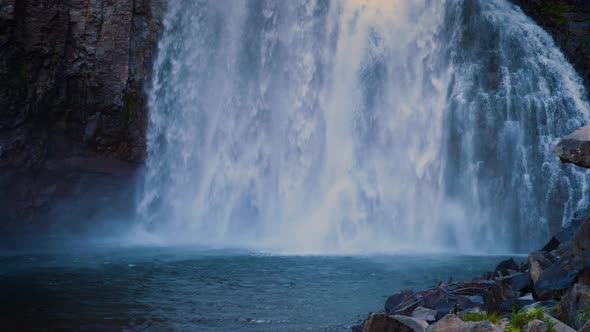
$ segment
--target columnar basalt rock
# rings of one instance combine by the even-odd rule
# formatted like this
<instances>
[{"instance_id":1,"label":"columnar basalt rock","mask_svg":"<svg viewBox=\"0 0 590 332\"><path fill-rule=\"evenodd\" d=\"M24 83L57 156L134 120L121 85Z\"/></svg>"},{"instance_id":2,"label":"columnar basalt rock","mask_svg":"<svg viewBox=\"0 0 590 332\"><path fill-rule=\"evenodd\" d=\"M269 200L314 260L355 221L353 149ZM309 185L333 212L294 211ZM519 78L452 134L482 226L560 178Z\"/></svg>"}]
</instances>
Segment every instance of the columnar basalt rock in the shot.
<instances>
[{"instance_id":1,"label":"columnar basalt rock","mask_svg":"<svg viewBox=\"0 0 590 332\"><path fill-rule=\"evenodd\" d=\"M145 86L151 71L151 62L155 51L166 0L124 0L120 1L94 0L43 1L39 0L0 0L0 115L0 185L3 189L0 195L0 227L6 229L39 220L55 202L69 196L82 200L85 191L98 191L103 197L112 196L106 187L117 189L122 178L129 179L129 170L136 168L143 161L145 152L146 109ZM94 164L91 169L76 166L81 164ZM71 163L72 158L85 161L81 163ZM86 219L86 215L78 215L77 219Z\"/></svg>"}]
</instances>

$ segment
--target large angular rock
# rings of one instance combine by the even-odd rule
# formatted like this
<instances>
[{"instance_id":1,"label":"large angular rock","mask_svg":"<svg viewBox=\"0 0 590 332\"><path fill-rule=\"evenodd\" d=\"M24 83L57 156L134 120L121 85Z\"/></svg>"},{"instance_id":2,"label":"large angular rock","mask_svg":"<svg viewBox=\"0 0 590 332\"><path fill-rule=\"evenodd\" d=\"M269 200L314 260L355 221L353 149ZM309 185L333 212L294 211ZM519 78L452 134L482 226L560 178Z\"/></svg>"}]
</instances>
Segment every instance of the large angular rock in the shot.
<instances>
[{"instance_id":1,"label":"large angular rock","mask_svg":"<svg viewBox=\"0 0 590 332\"><path fill-rule=\"evenodd\" d=\"M548 243L543 247L542 251L552 252L557 249L564 244L571 243L571 241L575 235L583 221L587 213L586 209L575 212L573 218L569 224L564 227L550 239Z\"/></svg>"},{"instance_id":2,"label":"large angular rock","mask_svg":"<svg viewBox=\"0 0 590 332\"><path fill-rule=\"evenodd\" d=\"M519 310L522 311L527 311L532 308L542 308L544 312L548 312L552 308L558 305L559 304L557 301L553 300L548 300L546 301L540 301L524 306Z\"/></svg>"},{"instance_id":3,"label":"large angular rock","mask_svg":"<svg viewBox=\"0 0 590 332\"><path fill-rule=\"evenodd\" d=\"M384 313L377 313L369 316L367 320L363 323L363 332L397 332L398 325L396 321L390 316Z\"/></svg>"},{"instance_id":4,"label":"large angular rock","mask_svg":"<svg viewBox=\"0 0 590 332\"><path fill-rule=\"evenodd\" d=\"M427 328L427 331L438 332L447 332L451 331L456 332L499 332L500 330L495 325L488 321L474 322L466 322L454 315L451 314L444 316L441 320Z\"/></svg>"},{"instance_id":5,"label":"large angular rock","mask_svg":"<svg viewBox=\"0 0 590 332\"><path fill-rule=\"evenodd\" d=\"M363 332L424 332L428 325L427 321L400 315L388 315L385 313L377 313L369 316L369 317L365 322L363 326Z\"/></svg>"},{"instance_id":6,"label":"large angular rock","mask_svg":"<svg viewBox=\"0 0 590 332\"><path fill-rule=\"evenodd\" d=\"M567 319L569 325L577 329L581 329L585 322L579 319L579 312L584 309L590 306L590 285L577 283L570 287L564 295L561 300L561 305L563 312Z\"/></svg>"},{"instance_id":7,"label":"large angular rock","mask_svg":"<svg viewBox=\"0 0 590 332\"><path fill-rule=\"evenodd\" d=\"M398 308L398 306L406 300L413 295L413 291L405 290L391 296L386 300L384 308L386 312L390 312L393 310Z\"/></svg>"},{"instance_id":8,"label":"large angular rock","mask_svg":"<svg viewBox=\"0 0 590 332\"><path fill-rule=\"evenodd\" d=\"M590 125L580 128L564 138L556 145L554 152L560 159L564 163L571 163L586 168L590 168Z\"/></svg>"},{"instance_id":9,"label":"large angular rock","mask_svg":"<svg viewBox=\"0 0 590 332\"><path fill-rule=\"evenodd\" d=\"M554 328L555 332L576 332L576 330L560 321L550 316L546 315L545 318L551 322Z\"/></svg>"},{"instance_id":10,"label":"large angular rock","mask_svg":"<svg viewBox=\"0 0 590 332\"><path fill-rule=\"evenodd\" d=\"M535 303L532 293L528 293L516 299L517 307L517 309L520 309L525 306Z\"/></svg>"},{"instance_id":11,"label":"large angular rock","mask_svg":"<svg viewBox=\"0 0 590 332\"><path fill-rule=\"evenodd\" d=\"M576 266L576 258L571 256L561 258L543 271L538 278L536 283L534 285L535 294L537 299L544 300L554 299L559 296L560 293L570 287L573 283L578 273Z\"/></svg>"},{"instance_id":12,"label":"large angular rock","mask_svg":"<svg viewBox=\"0 0 590 332\"><path fill-rule=\"evenodd\" d=\"M496 265L495 272L496 276L506 276L519 272L520 268L519 264L512 258L500 262L497 266Z\"/></svg>"},{"instance_id":13,"label":"large angular rock","mask_svg":"<svg viewBox=\"0 0 590 332\"><path fill-rule=\"evenodd\" d=\"M574 255L579 259L577 268L581 270L586 267L590 266L590 218L586 218L582 223L576 233L572 241Z\"/></svg>"},{"instance_id":14,"label":"large angular rock","mask_svg":"<svg viewBox=\"0 0 590 332\"><path fill-rule=\"evenodd\" d=\"M484 307L487 312L510 312L515 303L517 303L518 292L514 291L510 279L498 279L492 287L487 290L483 292Z\"/></svg>"},{"instance_id":15,"label":"large angular rock","mask_svg":"<svg viewBox=\"0 0 590 332\"><path fill-rule=\"evenodd\" d=\"M437 317L440 318L444 317L447 313L458 311L471 309L476 308L481 308L485 307L484 300L482 296L471 296L455 295L453 296L448 296L438 297L438 301L434 305L434 309L437 313Z\"/></svg>"},{"instance_id":16,"label":"large angular rock","mask_svg":"<svg viewBox=\"0 0 590 332\"><path fill-rule=\"evenodd\" d=\"M410 317L399 315L394 315L393 318L398 322L399 326L399 332L424 332L429 325L426 321L421 319Z\"/></svg>"},{"instance_id":17,"label":"large angular rock","mask_svg":"<svg viewBox=\"0 0 590 332\"><path fill-rule=\"evenodd\" d=\"M548 329L544 322L539 320L533 320L527 324L524 330L524 331L531 332L546 332L549 330Z\"/></svg>"},{"instance_id":18,"label":"large angular rock","mask_svg":"<svg viewBox=\"0 0 590 332\"><path fill-rule=\"evenodd\" d=\"M429 322L432 322L436 320L437 315L437 311L435 310L423 307L418 307L412 312L411 317Z\"/></svg>"},{"instance_id":19,"label":"large angular rock","mask_svg":"<svg viewBox=\"0 0 590 332\"><path fill-rule=\"evenodd\" d=\"M528 255L529 273L530 278L534 285L537 281L542 272L556 261L555 257L550 254L551 253L540 251L536 251L538 252L533 252Z\"/></svg>"}]
</instances>

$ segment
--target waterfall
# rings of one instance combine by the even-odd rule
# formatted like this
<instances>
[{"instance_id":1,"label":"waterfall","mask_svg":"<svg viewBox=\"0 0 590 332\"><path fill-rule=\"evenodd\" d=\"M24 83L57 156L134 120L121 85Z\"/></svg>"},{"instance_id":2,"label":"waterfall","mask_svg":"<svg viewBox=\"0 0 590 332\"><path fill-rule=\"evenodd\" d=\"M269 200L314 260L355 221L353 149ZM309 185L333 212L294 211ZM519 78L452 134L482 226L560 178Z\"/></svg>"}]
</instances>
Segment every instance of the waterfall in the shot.
<instances>
[{"instance_id":1,"label":"waterfall","mask_svg":"<svg viewBox=\"0 0 590 332\"><path fill-rule=\"evenodd\" d=\"M348 252L422 250L453 250L491 252L528 249L538 245L588 203L586 173L561 164L551 152L557 139L587 122L589 108L581 81L550 37L517 7L504 0L457 1L347 0L312 0L290 1L268 0L170 0L149 95L148 157L137 219L150 231L166 241L221 246L244 246L302 252Z\"/></svg>"}]
</instances>

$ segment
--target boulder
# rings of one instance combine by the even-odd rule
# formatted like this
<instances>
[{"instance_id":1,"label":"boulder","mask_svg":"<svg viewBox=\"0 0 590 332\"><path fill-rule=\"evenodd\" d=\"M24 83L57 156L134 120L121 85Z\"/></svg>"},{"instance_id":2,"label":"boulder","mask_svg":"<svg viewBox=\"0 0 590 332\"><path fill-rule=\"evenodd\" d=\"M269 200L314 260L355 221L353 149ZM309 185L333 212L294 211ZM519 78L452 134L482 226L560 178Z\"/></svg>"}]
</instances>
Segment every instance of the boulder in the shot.
<instances>
[{"instance_id":1,"label":"boulder","mask_svg":"<svg viewBox=\"0 0 590 332\"><path fill-rule=\"evenodd\" d=\"M393 295L389 297L386 301L385 306L385 312L389 312L398 307L401 303L409 298L413 295L413 291L405 290L401 292Z\"/></svg>"},{"instance_id":2,"label":"boulder","mask_svg":"<svg viewBox=\"0 0 590 332\"><path fill-rule=\"evenodd\" d=\"M437 318L439 319L450 313L454 312L455 308L457 307L457 303L456 299L452 299L446 298L445 299L441 299L435 304L434 308L437 313Z\"/></svg>"},{"instance_id":3,"label":"boulder","mask_svg":"<svg viewBox=\"0 0 590 332\"><path fill-rule=\"evenodd\" d=\"M427 331L438 332L447 332L451 331L456 332L495 332L500 331L495 325L488 321L472 322L466 322L462 320L458 317L449 313L448 315L444 316L441 320L427 328Z\"/></svg>"},{"instance_id":4,"label":"boulder","mask_svg":"<svg viewBox=\"0 0 590 332\"><path fill-rule=\"evenodd\" d=\"M434 322L436 319L437 315L437 311L435 310L423 307L418 307L412 312L411 317L413 318L420 319L429 322Z\"/></svg>"},{"instance_id":5,"label":"boulder","mask_svg":"<svg viewBox=\"0 0 590 332\"><path fill-rule=\"evenodd\" d=\"M571 134L562 139L555 147L554 152L560 159L564 163L571 163L581 167L590 168L590 125L587 125L578 129Z\"/></svg>"},{"instance_id":6,"label":"boulder","mask_svg":"<svg viewBox=\"0 0 590 332\"><path fill-rule=\"evenodd\" d=\"M410 317L399 315L388 315L385 313L377 313L369 316L369 318L365 321L362 332L424 332L428 324L426 321Z\"/></svg>"},{"instance_id":7,"label":"boulder","mask_svg":"<svg viewBox=\"0 0 590 332\"><path fill-rule=\"evenodd\" d=\"M561 231L554 236L557 241L561 244L571 241L575 235L584 220L585 216L579 217L587 211L577 212L575 216L567 226L563 227Z\"/></svg>"},{"instance_id":8,"label":"boulder","mask_svg":"<svg viewBox=\"0 0 590 332\"><path fill-rule=\"evenodd\" d=\"M572 242L568 241L559 245L556 249L550 251L551 255L557 259L559 259L563 257L570 257L574 255L573 246Z\"/></svg>"},{"instance_id":9,"label":"boulder","mask_svg":"<svg viewBox=\"0 0 590 332\"><path fill-rule=\"evenodd\" d=\"M540 301L524 306L519 310L522 311L527 311L532 308L542 308L546 312L560 303L554 300L549 300L547 301Z\"/></svg>"},{"instance_id":10,"label":"boulder","mask_svg":"<svg viewBox=\"0 0 590 332\"><path fill-rule=\"evenodd\" d=\"M575 257L569 256L570 257L564 256L543 271L538 277L537 281L534 285L534 291L537 299L544 300L548 300L556 298L564 291L572 285L578 273L576 268Z\"/></svg>"},{"instance_id":11,"label":"boulder","mask_svg":"<svg viewBox=\"0 0 590 332\"><path fill-rule=\"evenodd\" d=\"M424 332L429 325L425 320L415 318L406 316L398 315L394 315L393 318L398 322L399 326L399 332Z\"/></svg>"},{"instance_id":12,"label":"boulder","mask_svg":"<svg viewBox=\"0 0 590 332\"><path fill-rule=\"evenodd\" d=\"M482 293L484 301L484 309L488 312L510 312L514 305L518 296L518 293L514 291L511 284L511 280L507 279L498 279L492 287Z\"/></svg>"},{"instance_id":13,"label":"boulder","mask_svg":"<svg viewBox=\"0 0 590 332\"><path fill-rule=\"evenodd\" d=\"M546 332L549 330L548 329L544 322L539 320L532 320L525 326L524 331L531 332Z\"/></svg>"},{"instance_id":14,"label":"boulder","mask_svg":"<svg viewBox=\"0 0 590 332\"><path fill-rule=\"evenodd\" d=\"M530 293L528 293L516 299L517 307L519 310L523 307L529 305L531 305L536 302L535 301L532 294Z\"/></svg>"},{"instance_id":15,"label":"boulder","mask_svg":"<svg viewBox=\"0 0 590 332\"><path fill-rule=\"evenodd\" d=\"M480 296L466 296L460 295L458 296L454 295L452 296L448 296L441 298L434 304L434 308L437 313L437 317L439 318L443 317L447 314L452 312L470 309L476 308L480 308L485 306L483 298Z\"/></svg>"},{"instance_id":16,"label":"boulder","mask_svg":"<svg viewBox=\"0 0 590 332\"><path fill-rule=\"evenodd\" d=\"M555 332L576 332L576 330L567 325L560 321L550 316L545 315L547 316L544 317L549 321L550 321L553 326Z\"/></svg>"},{"instance_id":17,"label":"boulder","mask_svg":"<svg viewBox=\"0 0 590 332\"><path fill-rule=\"evenodd\" d=\"M577 283L570 287L564 295L561 300L561 305L564 314L567 319L569 325L577 329L581 329L585 322L579 319L579 315L580 311L590 306L590 285Z\"/></svg>"},{"instance_id":18,"label":"boulder","mask_svg":"<svg viewBox=\"0 0 590 332\"><path fill-rule=\"evenodd\" d=\"M518 292L528 292L532 290L532 285L529 274L527 273L518 273L502 279L510 283L511 286L513 291Z\"/></svg>"},{"instance_id":19,"label":"boulder","mask_svg":"<svg viewBox=\"0 0 590 332\"><path fill-rule=\"evenodd\" d=\"M502 261L496 266L494 273L497 275L501 276L505 276L510 275L520 270L520 267L516 261L512 258L510 258L510 259Z\"/></svg>"},{"instance_id":20,"label":"boulder","mask_svg":"<svg viewBox=\"0 0 590 332\"><path fill-rule=\"evenodd\" d=\"M534 285L537 281L542 272L556 261L555 257L551 255L551 254L547 252L537 251L538 252L533 252L529 254L528 258L529 270L529 275L531 280Z\"/></svg>"},{"instance_id":21,"label":"boulder","mask_svg":"<svg viewBox=\"0 0 590 332\"><path fill-rule=\"evenodd\" d=\"M550 252L558 248L560 245L568 243L572 240L578 230L584 219L586 213L585 209L574 213L574 217L569 224L561 229L561 231L554 235L547 244L543 247L542 251Z\"/></svg>"},{"instance_id":22,"label":"boulder","mask_svg":"<svg viewBox=\"0 0 590 332\"><path fill-rule=\"evenodd\" d=\"M578 265L577 267L581 270L586 267L590 266L590 218L586 218L582 223L576 233L572 240L573 250L574 255L579 259Z\"/></svg>"},{"instance_id":23,"label":"boulder","mask_svg":"<svg viewBox=\"0 0 590 332\"><path fill-rule=\"evenodd\" d=\"M397 327L398 327L397 322L390 316L384 313L377 313L369 316L367 320L363 323L363 332L398 332Z\"/></svg>"}]
</instances>

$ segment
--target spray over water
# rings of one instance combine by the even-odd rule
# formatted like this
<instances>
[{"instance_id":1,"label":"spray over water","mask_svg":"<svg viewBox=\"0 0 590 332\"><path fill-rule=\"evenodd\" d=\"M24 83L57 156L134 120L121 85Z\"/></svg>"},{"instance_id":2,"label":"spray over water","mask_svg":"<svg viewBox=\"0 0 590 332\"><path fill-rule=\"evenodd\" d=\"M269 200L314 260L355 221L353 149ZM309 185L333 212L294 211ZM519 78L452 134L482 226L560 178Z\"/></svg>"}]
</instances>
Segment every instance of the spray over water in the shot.
<instances>
[{"instance_id":1,"label":"spray over water","mask_svg":"<svg viewBox=\"0 0 590 332\"><path fill-rule=\"evenodd\" d=\"M212 1L172 0L169 4L149 98L148 161L137 217L150 232L167 241L206 245L272 248L294 252L350 252L451 249L485 252L527 249L538 244L587 204L586 189L587 175L573 167L560 165L551 152L556 139L587 121L589 107L579 78L548 35L508 1L444 1L358 0L326 1L226 0Z\"/></svg>"}]
</instances>

